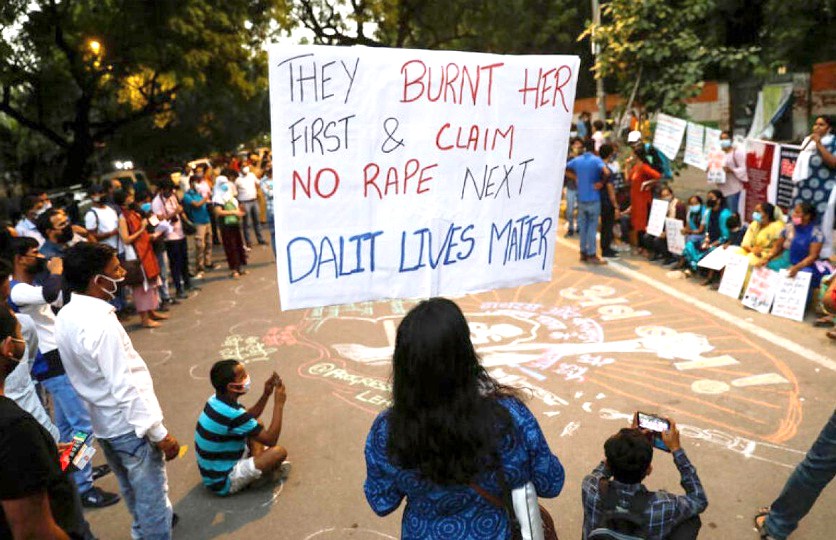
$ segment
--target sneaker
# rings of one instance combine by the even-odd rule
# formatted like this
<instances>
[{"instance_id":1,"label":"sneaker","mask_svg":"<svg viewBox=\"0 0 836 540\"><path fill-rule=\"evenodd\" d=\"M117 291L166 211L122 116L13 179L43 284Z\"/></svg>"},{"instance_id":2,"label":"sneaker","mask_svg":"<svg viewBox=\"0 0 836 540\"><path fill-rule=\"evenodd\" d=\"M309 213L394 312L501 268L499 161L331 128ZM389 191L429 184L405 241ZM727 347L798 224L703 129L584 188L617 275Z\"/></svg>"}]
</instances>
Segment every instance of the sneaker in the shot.
<instances>
[{"instance_id":1,"label":"sneaker","mask_svg":"<svg viewBox=\"0 0 836 540\"><path fill-rule=\"evenodd\" d=\"M93 467L92 470L92 478L94 481L111 473L112 472L110 467L107 463L102 465Z\"/></svg>"},{"instance_id":2,"label":"sneaker","mask_svg":"<svg viewBox=\"0 0 836 540\"><path fill-rule=\"evenodd\" d=\"M604 258L618 258L618 256L619 256L617 252L613 250L603 252L602 255Z\"/></svg>"},{"instance_id":3,"label":"sneaker","mask_svg":"<svg viewBox=\"0 0 836 540\"><path fill-rule=\"evenodd\" d=\"M188 293L184 291L180 291L176 293L176 298L181 300L188 299L189 297Z\"/></svg>"},{"instance_id":4,"label":"sneaker","mask_svg":"<svg viewBox=\"0 0 836 540\"><path fill-rule=\"evenodd\" d=\"M204 277L204 272L200 271L202 272L199 272L192 277L195 279L203 279Z\"/></svg>"},{"instance_id":5,"label":"sneaker","mask_svg":"<svg viewBox=\"0 0 836 540\"><path fill-rule=\"evenodd\" d=\"M120 496L117 494L104 491L99 488L94 486L80 495L82 506L86 508L102 508L114 505L121 500Z\"/></svg>"},{"instance_id":6,"label":"sneaker","mask_svg":"<svg viewBox=\"0 0 836 540\"><path fill-rule=\"evenodd\" d=\"M587 263L597 265L608 265L607 261L600 258L596 256L588 256L586 260Z\"/></svg>"}]
</instances>

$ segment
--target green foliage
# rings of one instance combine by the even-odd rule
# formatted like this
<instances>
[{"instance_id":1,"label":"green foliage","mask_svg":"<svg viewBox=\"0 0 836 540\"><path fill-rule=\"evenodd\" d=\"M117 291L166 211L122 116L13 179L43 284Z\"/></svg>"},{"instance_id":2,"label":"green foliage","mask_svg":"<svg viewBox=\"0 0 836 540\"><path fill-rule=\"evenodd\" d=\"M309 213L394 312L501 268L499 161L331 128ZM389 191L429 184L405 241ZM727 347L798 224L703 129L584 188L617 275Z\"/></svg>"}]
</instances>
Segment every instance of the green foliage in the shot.
<instances>
[{"instance_id":1,"label":"green foliage","mask_svg":"<svg viewBox=\"0 0 836 540\"><path fill-rule=\"evenodd\" d=\"M589 24L580 39L593 36L602 48L595 65L596 76L612 78L616 81L617 92L628 97L640 76L635 100L651 111L663 111L677 115L684 114L685 100L698 94L706 69L712 66L731 68L759 64L758 48L737 49L723 46L709 37L710 33L703 31L715 8L714 0L611 0L602 7L602 24L597 26Z\"/></svg>"},{"instance_id":2,"label":"green foliage","mask_svg":"<svg viewBox=\"0 0 836 540\"><path fill-rule=\"evenodd\" d=\"M266 92L266 57L259 47L271 30L271 21L284 17L279 0L159 0L152 2L122 0L7 0L0 9L0 28L4 38L0 47L1 113L17 127L35 133L61 149L66 158L62 181L68 183L81 180L89 171L89 161L95 149L105 146L115 134L145 120L158 129L178 123L178 113L186 110L177 103L204 96L213 89L238 104L252 102ZM228 106L216 100L205 100L203 113L211 113L210 106Z\"/></svg>"}]
</instances>

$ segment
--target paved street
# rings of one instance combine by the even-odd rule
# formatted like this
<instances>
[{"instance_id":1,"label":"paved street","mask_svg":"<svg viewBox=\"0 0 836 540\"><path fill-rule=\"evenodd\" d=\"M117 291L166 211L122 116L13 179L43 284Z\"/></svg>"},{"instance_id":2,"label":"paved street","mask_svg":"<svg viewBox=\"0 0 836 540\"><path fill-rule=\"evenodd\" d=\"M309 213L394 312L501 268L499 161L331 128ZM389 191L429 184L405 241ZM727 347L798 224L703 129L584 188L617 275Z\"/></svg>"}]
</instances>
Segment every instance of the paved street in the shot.
<instances>
[{"instance_id":1,"label":"paved street","mask_svg":"<svg viewBox=\"0 0 836 540\"><path fill-rule=\"evenodd\" d=\"M467 296L457 299L472 325L473 337L490 372L502 382L530 388L530 403L552 448L567 469L564 493L544 505L554 515L561 538L579 538L581 529L580 482L599 463L605 438L626 424L636 409L670 416L679 423L685 448L701 476L709 497L701 539L756 538L751 519L757 507L770 503L834 409L834 349L822 331L803 324L756 313L691 281L668 280L663 269L632 258L595 270L577 263L577 246L560 238L552 282ZM239 281L228 280L226 270L208 274L200 294L172 308L172 320L154 331L132 329L131 338L151 368L169 429L189 448L184 457L169 464L170 496L181 519L175 535L179 539L237 538L354 539L397 538L401 512L380 519L369 510L363 495L365 435L375 415L388 405L389 360L397 324L412 302L397 301L279 312L275 272L268 249L256 249L250 275ZM225 499L212 496L201 486L193 449L194 422L211 392L207 374L214 360L234 357L248 364L256 394L269 371L278 370L289 388L281 443L288 448L294 469L286 485L253 490ZM831 484L793 538L825 539L836 516L836 489ZM129 517L123 505L87 513L95 532L103 539L129 538ZM668 454L656 452L649 488L681 492L676 471ZM115 479L110 475L99 484L116 491Z\"/></svg>"}]
</instances>

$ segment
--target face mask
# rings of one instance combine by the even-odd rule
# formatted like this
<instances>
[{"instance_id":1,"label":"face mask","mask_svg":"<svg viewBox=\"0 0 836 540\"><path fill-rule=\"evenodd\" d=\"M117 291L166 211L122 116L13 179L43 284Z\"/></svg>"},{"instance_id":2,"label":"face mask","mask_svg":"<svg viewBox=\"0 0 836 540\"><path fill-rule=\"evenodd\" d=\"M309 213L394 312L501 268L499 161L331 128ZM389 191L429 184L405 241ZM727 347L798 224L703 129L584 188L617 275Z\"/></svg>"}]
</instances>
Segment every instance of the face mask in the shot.
<instances>
[{"instance_id":1,"label":"face mask","mask_svg":"<svg viewBox=\"0 0 836 540\"><path fill-rule=\"evenodd\" d=\"M712 199L708 199L706 204L709 208L713 208L716 204L717 201Z\"/></svg>"},{"instance_id":2,"label":"face mask","mask_svg":"<svg viewBox=\"0 0 836 540\"><path fill-rule=\"evenodd\" d=\"M151 212L152 208L152 206L150 202L145 202L147 203L143 203L140 207L143 212L147 213Z\"/></svg>"},{"instance_id":3,"label":"face mask","mask_svg":"<svg viewBox=\"0 0 836 540\"><path fill-rule=\"evenodd\" d=\"M73 237L73 232L72 228L68 225L62 229L57 239L58 243L64 244L70 241Z\"/></svg>"},{"instance_id":4,"label":"face mask","mask_svg":"<svg viewBox=\"0 0 836 540\"><path fill-rule=\"evenodd\" d=\"M249 375L247 375L244 381L240 383L235 383L236 386L240 388L236 391L238 391L242 393L242 394L246 394L250 390L251 386L251 380Z\"/></svg>"},{"instance_id":5,"label":"face mask","mask_svg":"<svg viewBox=\"0 0 836 540\"><path fill-rule=\"evenodd\" d=\"M671 196L665 196L661 198L663 200L667 202L668 202L672 201L673 197Z\"/></svg>"},{"instance_id":6,"label":"face mask","mask_svg":"<svg viewBox=\"0 0 836 540\"><path fill-rule=\"evenodd\" d=\"M720 141L720 145L721 149L727 149L731 147L732 145L732 141L727 139Z\"/></svg>"},{"instance_id":7,"label":"face mask","mask_svg":"<svg viewBox=\"0 0 836 540\"><path fill-rule=\"evenodd\" d=\"M753 221L758 222L759 222L762 220L762 216L760 212L755 211L754 213L753 211L752 217Z\"/></svg>"},{"instance_id":8,"label":"face mask","mask_svg":"<svg viewBox=\"0 0 836 540\"><path fill-rule=\"evenodd\" d=\"M225 183L221 185L220 188L223 192L228 192L229 190L229 184Z\"/></svg>"},{"instance_id":9,"label":"face mask","mask_svg":"<svg viewBox=\"0 0 836 540\"><path fill-rule=\"evenodd\" d=\"M43 214L48 209L44 206L37 210L35 210L34 215L36 218Z\"/></svg>"},{"instance_id":10,"label":"face mask","mask_svg":"<svg viewBox=\"0 0 836 540\"><path fill-rule=\"evenodd\" d=\"M689 208L691 213L696 213L700 211L701 209L701 205L691 205Z\"/></svg>"},{"instance_id":11,"label":"face mask","mask_svg":"<svg viewBox=\"0 0 836 540\"><path fill-rule=\"evenodd\" d=\"M46 266L47 260L41 257L36 257L33 263L27 267L27 271L31 274L38 274L46 270Z\"/></svg>"},{"instance_id":12,"label":"face mask","mask_svg":"<svg viewBox=\"0 0 836 540\"><path fill-rule=\"evenodd\" d=\"M93 203L100 203L102 199L103 198L99 195L95 195L97 196L91 196L91 199Z\"/></svg>"},{"instance_id":13,"label":"face mask","mask_svg":"<svg viewBox=\"0 0 836 540\"><path fill-rule=\"evenodd\" d=\"M795 226L799 226L802 225L802 217L798 216L792 216L792 222Z\"/></svg>"},{"instance_id":14,"label":"face mask","mask_svg":"<svg viewBox=\"0 0 836 540\"><path fill-rule=\"evenodd\" d=\"M42 207L43 212L50 210L53 206L51 202L48 202L44 204L43 209Z\"/></svg>"},{"instance_id":15,"label":"face mask","mask_svg":"<svg viewBox=\"0 0 836 540\"><path fill-rule=\"evenodd\" d=\"M124 281L124 277L117 279L111 278L105 275L101 274L97 274L94 278L103 278L109 281L112 285L112 289L106 289L100 285L99 285L105 293L109 295L111 300L115 298L119 283Z\"/></svg>"}]
</instances>

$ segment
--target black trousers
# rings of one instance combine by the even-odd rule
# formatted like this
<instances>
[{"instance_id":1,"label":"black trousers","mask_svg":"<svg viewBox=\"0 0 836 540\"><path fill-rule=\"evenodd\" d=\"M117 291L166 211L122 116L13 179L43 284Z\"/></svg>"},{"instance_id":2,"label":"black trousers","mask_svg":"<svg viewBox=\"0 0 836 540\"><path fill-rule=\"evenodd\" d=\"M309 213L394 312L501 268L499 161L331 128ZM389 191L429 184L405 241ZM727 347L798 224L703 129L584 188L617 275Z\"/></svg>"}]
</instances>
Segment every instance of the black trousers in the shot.
<instances>
[{"instance_id":1,"label":"black trousers","mask_svg":"<svg viewBox=\"0 0 836 540\"><path fill-rule=\"evenodd\" d=\"M611 246L614 238L613 229L615 222L615 209L607 199L607 201L601 200L601 220L600 243L601 250L604 255L612 252L612 248Z\"/></svg>"},{"instance_id":2,"label":"black trousers","mask_svg":"<svg viewBox=\"0 0 836 540\"><path fill-rule=\"evenodd\" d=\"M188 274L188 249L187 238L178 240L168 241L165 242L172 277L177 293L183 292L183 287L187 288L191 288L190 280Z\"/></svg>"}]
</instances>

